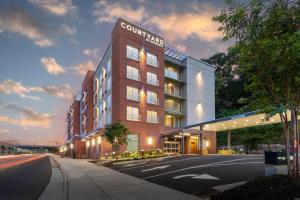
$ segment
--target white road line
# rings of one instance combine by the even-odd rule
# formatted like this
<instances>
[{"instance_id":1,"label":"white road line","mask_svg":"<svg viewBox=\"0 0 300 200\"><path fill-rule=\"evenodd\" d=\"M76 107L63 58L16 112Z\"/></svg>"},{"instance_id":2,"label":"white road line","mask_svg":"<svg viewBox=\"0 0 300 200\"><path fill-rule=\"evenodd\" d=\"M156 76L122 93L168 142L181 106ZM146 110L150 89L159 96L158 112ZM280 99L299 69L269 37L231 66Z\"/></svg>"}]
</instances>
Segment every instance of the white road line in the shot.
<instances>
[{"instance_id":1,"label":"white road line","mask_svg":"<svg viewBox=\"0 0 300 200\"><path fill-rule=\"evenodd\" d=\"M160 166L148 169L142 170L140 171L143 172L152 171L158 169L164 169L170 166L171 165L166 165L164 166Z\"/></svg>"},{"instance_id":2,"label":"white road line","mask_svg":"<svg viewBox=\"0 0 300 200\"><path fill-rule=\"evenodd\" d=\"M201 165L195 166L190 167L177 170L172 171L159 174L150 176L143 178L141 179L147 179L151 178L165 175L174 173L183 171L191 169L201 168L213 166L222 166L220 165L224 166L224 163L236 164L239 164L254 163L252 164L257 163L264 163L262 162L252 162L236 163L230 163L231 162L242 160L245 160L245 158L240 158L242 159L237 159L228 161L224 161L213 163Z\"/></svg>"},{"instance_id":3,"label":"white road line","mask_svg":"<svg viewBox=\"0 0 300 200\"><path fill-rule=\"evenodd\" d=\"M183 178L190 177L193 179L208 179L215 180L219 180L219 178L212 176L208 174L199 174L201 175L197 174L184 174L186 175L182 175L173 177L173 179L179 179Z\"/></svg>"},{"instance_id":4,"label":"white road line","mask_svg":"<svg viewBox=\"0 0 300 200\"><path fill-rule=\"evenodd\" d=\"M139 168L147 166L151 167L149 166L151 166L163 164L177 162L185 161L189 160L200 159L198 158L202 159L204 157L198 156L196 157L188 158L184 159L174 160L162 162L159 162L147 165L137 166L133 167L129 167L125 169L120 169L117 171L123 171ZM263 159L263 157L248 157L246 158L242 158L245 159ZM223 155L214 155L214 157L220 157ZM237 160L239 159L235 159L233 160ZM232 156L234 156L233 154Z\"/></svg>"},{"instance_id":5,"label":"white road line","mask_svg":"<svg viewBox=\"0 0 300 200\"><path fill-rule=\"evenodd\" d=\"M147 163L145 162L140 162L142 163L138 163L128 164L121 167L128 167L135 166Z\"/></svg>"}]
</instances>

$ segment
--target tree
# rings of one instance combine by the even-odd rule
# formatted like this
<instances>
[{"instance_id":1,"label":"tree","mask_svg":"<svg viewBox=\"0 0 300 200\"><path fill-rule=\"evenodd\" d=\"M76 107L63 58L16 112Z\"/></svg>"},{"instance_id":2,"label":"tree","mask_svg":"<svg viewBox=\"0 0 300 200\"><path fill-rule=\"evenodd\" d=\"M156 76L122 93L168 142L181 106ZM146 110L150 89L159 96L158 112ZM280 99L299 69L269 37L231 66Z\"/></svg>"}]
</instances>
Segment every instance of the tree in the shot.
<instances>
[{"instance_id":1,"label":"tree","mask_svg":"<svg viewBox=\"0 0 300 200\"><path fill-rule=\"evenodd\" d=\"M216 117L219 118L226 117L231 115L238 114L248 111L248 104L247 100L249 96L249 92L244 89L244 79L241 75L236 65L234 56L232 53L228 54L222 53L217 53L207 59L201 59L204 61L215 66L216 68L215 72L216 76L215 82L216 88L215 90L216 94Z\"/></svg>"},{"instance_id":2,"label":"tree","mask_svg":"<svg viewBox=\"0 0 300 200\"><path fill-rule=\"evenodd\" d=\"M300 58L300 9L299 7L300 1L284 0L271 0L267 1L261 0L253 0L248 4L243 4L230 1L230 9L222 11L220 15L214 17L214 21L221 23L219 28L224 34L224 39L235 38L237 43L231 47L228 51L237 53L237 61L241 71L248 83L247 88L252 93L253 103L258 109L264 110L268 114L266 119L271 116L279 113L283 127L283 131L286 138L286 149L288 161L288 171L291 175L291 163L289 159L290 151L290 137L293 136L293 143L292 147L298 147L299 142L297 117L300 104L300 72L299 68ZM289 110L291 114L293 129L291 135L288 119ZM294 163L294 172L298 172L297 165L298 159L295 152Z\"/></svg>"},{"instance_id":3,"label":"tree","mask_svg":"<svg viewBox=\"0 0 300 200\"><path fill-rule=\"evenodd\" d=\"M116 123L108 124L106 125L104 131L104 136L107 141L112 145L113 149L113 150L117 152L116 156L116 160L118 157L119 149L120 145L127 144L127 135L131 134L131 132L129 130L123 123L119 122L114 122Z\"/></svg>"}]
</instances>

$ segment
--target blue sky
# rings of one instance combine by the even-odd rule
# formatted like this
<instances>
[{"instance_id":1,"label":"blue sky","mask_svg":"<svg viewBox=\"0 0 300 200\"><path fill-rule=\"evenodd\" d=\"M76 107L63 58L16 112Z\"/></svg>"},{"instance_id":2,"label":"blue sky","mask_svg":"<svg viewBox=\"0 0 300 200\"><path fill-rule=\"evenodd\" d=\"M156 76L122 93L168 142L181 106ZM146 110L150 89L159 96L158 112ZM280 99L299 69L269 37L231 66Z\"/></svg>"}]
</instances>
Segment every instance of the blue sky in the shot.
<instances>
[{"instance_id":1,"label":"blue sky","mask_svg":"<svg viewBox=\"0 0 300 200\"><path fill-rule=\"evenodd\" d=\"M13 1L0 1L0 140L13 142L47 144L53 145L64 141L64 131L65 115L73 95L79 91L85 72L89 69L95 69L101 58L110 40L110 33L118 16L141 25L163 36L167 45L197 58L206 58L218 52L225 51L228 44L222 41L222 35L217 30L218 25L211 21L212 16L216 15L226 6L223 0L207 1L202 0L194 1L171 0L157 1L135 0L117 1L35 0L19 0Z\"/></svg>"}]
</instances>

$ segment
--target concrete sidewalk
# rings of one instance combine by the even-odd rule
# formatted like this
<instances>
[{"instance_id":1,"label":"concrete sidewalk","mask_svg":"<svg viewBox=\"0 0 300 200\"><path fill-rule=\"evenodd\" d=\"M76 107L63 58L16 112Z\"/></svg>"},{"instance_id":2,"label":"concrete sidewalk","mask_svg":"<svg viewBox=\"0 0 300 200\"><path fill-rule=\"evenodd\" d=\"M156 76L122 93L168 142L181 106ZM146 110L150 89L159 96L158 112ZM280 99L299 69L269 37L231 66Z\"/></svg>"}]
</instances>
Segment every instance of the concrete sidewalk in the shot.
<instances>
[{"instance_id":1,"label":"concrete sidewalk","mask_svg":"<svg viewBox=\"0 0 300 200\"><path fill-rule=\"evenodd\" d=\"M118 172L108 168L90 163L84 160L80 160L67 158L61 158L54 155L54 159L59 163L60 167L67 177L68 184L68 192L67 199L74 200L90 199L113 200L132 200L151 199L170 200L168 199L177 200L195 200L200 198L187 194L149 182Z\"/></svg>"}]
</instances>

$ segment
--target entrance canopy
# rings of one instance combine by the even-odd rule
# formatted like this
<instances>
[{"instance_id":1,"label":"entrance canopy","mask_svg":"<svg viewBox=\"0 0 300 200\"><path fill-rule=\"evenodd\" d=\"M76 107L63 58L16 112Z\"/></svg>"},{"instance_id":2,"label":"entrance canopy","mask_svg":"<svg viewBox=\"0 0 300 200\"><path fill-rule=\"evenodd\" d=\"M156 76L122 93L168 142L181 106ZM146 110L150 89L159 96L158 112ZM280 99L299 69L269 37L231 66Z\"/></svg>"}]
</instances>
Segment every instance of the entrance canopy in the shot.
<instances>
[{"instance_id":1,"label":"entrance canopy","mask_svg":"<svg viewBox=\"0 0 300 200\"><path fill-rule=\"evenodd\" d=\"M251 127L255 126L272 124L281 122L279 114L274 115L276 116L271 117L268 119L266 119L266 114L258 111L251 111L253 112L242 113L244 114L235 115L227 117L209 121L203 122L185 127L186 132L187 131L192 131L197 130L199 131L201 126L202 126L204 131L217 131L215 132L244 128ZM288 112L288 119L290 122L290 112Z\"/></svg>"}]
</instances>

